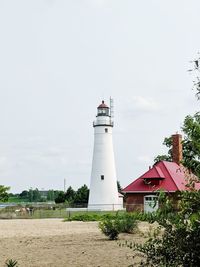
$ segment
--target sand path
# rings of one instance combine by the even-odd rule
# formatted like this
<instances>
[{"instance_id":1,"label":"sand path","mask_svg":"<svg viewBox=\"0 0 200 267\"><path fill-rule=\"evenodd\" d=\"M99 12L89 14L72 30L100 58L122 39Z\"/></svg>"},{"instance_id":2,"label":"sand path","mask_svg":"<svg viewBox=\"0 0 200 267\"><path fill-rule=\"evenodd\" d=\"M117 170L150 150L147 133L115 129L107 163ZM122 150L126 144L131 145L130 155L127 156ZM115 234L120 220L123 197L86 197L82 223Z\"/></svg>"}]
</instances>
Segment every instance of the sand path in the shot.
<instances>
[{"instance_id":1,"label":"sand path","mask_svg":"<svg viewBox=\"0 0 200 267\"><path fill-rule=\"evenodd\" d=\"M133 253L130 249L119 246L117 241L108 241L98 228L96 222L64 222L60 219L40 219L36 220L32 219L26 220L0 220L0 265L1 267L5 266L6 259L11 258L17 260L20 267L64 267L73 266L78 267L87 266L104 267L109 266L113 267L128 266L133 263ZM120 235L120 240L128 239L141 240L141 236L139 234L129 235Z\"/></svg>"}]
</instances>

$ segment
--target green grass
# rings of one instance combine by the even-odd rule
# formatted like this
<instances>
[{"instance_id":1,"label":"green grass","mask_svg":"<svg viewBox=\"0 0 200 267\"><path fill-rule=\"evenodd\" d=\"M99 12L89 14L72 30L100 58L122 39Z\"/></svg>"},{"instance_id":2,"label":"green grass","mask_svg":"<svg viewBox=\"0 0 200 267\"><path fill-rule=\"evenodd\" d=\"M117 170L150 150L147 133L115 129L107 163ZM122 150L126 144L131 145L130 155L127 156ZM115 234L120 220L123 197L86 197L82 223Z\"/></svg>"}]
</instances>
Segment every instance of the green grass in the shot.
<instances>
[{"instance_id":1,"label":"green grass","mask_svg":"<svg viewBox=\"0 0 200 267\"><path fill-rule=\"evenodd\" d=\"M122 216L127 212L125 211L74 211L76 210L70 211L66 210L66 207L57 205L53 205L54 209L49 207L51 207L51 205L46 205L44 204L39 206L35 206L31 203L23 204L23 205L19 203L20 204L13 207L7 207L3 209L0 209L0 219L2 218L7 219L5 218L12 219L12 218L19 219L25 218L29 219L33 219L54 218L63 218L65 222L66 221L102 221L100 220L107 218L105 217L113 218L117 216L115 215ZM131 217L135 220L142 221L146 221L153 222L155 219L155 215L153 214L137 212L132 212L134 213L129 213ZM15 210L19 209L23 206L26 206L34 206L34 212L31 214L29 214L25 212L15 212Z\"/></svg>"},{"instance_id":2,"label":"green grass","mask_svg":"<svg viewBox=\"0 0 200 267\"><path fill-rule=\"evenodd\" d=\"M20 209L20 206L16 207L9 207L0 210L0 218L9 218L9 219L13 218L20 219L24 218L31 219L54 218L62 218L66 221L98 221L107 216L116 216L116 211L103 212L99 211L95 212L91 211L83 211L85 212L79 211L67 211L66 208L58 208L54 209L46 208L35 208L33 213L29 214L25 212L15 212L16 209ZM124 211L120 211L122 212L118 212L118 214L124 213Z\"/></svg>"},{"instance_id":3,"label":"green grass","mask_svg":"<svg viewBox=\"0 0 200 267\"><path fill-rule=\"evenodd\" d=\"M119 219L123 219L125 213L126 214L128 213L125 211L107 211L109 212L101 211L94 212L92 211L83 211L85 212L79 211L68 211L67 214L67 218L66 216L65 221L100 221L108 217L111 219L115 219L117 214ZM130 220L143 221L147 221L151 223L153 223L154 222L157 215L153 213L132 212L131 212L130 211L129 216Z\"/></svg>"},{"instance_id":4,"label":"green grass","mask_svg":"<svg viewBox=\"0 0 200 267\"><path fill-rule=\"evenodd\" d=\"M83 211L85 212L77 211L68 211L67 218L65 218L65 221L99 221L106 217L115 217L117 213L118 215L123 214L126 212L124 211L95 211L97 212L91 211Z\"/></svg>"},{"instance_id":5,"label":"green grass","mask_svg":"<svg viewBox=\"0 0 200 267\"><path fill-rule=\"evenodd\" d=\"M9 197L8 202L11 203L17 203L28 202L28 199L25 199L17 197Z\"/></svg>"},{"instance_id":6,"label":"green grass","mask_svg":"<svg viewBox=\"0 0 200 267\"><path fill-rule=\"evenodd\" d=\"M67 216L67 212L66 209L61 209L51 210L37 209L39 210L35 210L32 216L29 216L34 219L47 218L65 218Z\"/></svg>"}]
</instances>

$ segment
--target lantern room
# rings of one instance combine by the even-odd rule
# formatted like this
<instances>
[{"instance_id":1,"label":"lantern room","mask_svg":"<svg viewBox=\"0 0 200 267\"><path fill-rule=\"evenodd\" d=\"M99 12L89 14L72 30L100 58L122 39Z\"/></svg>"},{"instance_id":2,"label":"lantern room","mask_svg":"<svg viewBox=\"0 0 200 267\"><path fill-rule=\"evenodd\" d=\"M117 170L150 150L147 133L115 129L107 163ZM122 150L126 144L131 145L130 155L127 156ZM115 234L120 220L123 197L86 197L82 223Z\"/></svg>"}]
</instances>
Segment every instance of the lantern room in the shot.
<instances>
[{"instance_id":1,"label":"lantern room","mask_svg":"<svg viewBox=\"0 0 200 267\"><path fill-rule=\"evenodd\" d=\"M104 102L103 100L102 103L98 106L97 111L97 116L109 116L110 115L109 112L109 108Z\"/></svg>"}]
</instances>

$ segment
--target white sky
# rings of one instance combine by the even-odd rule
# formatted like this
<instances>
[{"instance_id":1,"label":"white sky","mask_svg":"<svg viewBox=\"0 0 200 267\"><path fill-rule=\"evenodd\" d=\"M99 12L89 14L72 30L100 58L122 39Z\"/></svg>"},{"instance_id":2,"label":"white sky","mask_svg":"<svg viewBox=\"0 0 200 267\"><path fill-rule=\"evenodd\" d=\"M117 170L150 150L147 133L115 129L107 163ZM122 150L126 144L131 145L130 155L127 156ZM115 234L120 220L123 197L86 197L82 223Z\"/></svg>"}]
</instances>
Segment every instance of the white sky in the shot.
<instances>
[{"instance_id":1,"label":"white sky","mask_svg":"<svg viewBox=\"0 0 200 267\"><path fill-rule=\"evenodd\" d=\"M96 108L104 98L108 103L110 95L114 98L115 111L114 146L118 179L122 186L126 186L133 180L146 171L156 155L163 153L165 149L162 145L164 137L179 131L185 116L199 110L199 105L192 90L192 77L187 71L191 66L190 60L194 59L200 49L200 21L199 16L200 0L139 0L23 0L0 0L0 184L11 186L11 192L20 192L31 187L42 189L63 189L63 182L66 177L66 187L70 185L76 189L84 184L89 185L92 159L93 141L93 129L92 124L96 114Z\"/></svg>"}]
</instances>

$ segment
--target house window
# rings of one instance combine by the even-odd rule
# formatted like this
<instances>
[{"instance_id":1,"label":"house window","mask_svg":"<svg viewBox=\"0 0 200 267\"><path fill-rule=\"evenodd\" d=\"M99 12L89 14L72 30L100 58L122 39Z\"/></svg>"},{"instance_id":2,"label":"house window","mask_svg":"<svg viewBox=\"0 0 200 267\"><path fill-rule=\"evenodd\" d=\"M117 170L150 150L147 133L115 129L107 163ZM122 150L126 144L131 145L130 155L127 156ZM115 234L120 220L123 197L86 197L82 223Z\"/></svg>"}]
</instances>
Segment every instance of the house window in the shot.
<instances>
[{"instance_id":1,"label":"house window","mask_svg":"<svg viewBox=\"0 0 200 267\"><path fill-rule=\"evenodd\" d=\"M158 197L154 195L147 195L145 196L144 197L144 212L155 212L158 208Z\"/></svg>"},{"instance_id":2,"label":"house window","mask_svg":"<svg viewBox=\"0 0 200 267\"><path fill-rule=\"evenodd\" d=\"M108 128L105 128L105 133L108 133Z\"/></svg>"},{"instance_id":3,"label":"house window","mask_svg":"<svg viewBox=\"0 0 200 267\"><path fill-rule=\"evenodd\" d=\"M101 180L104 180L104 175L101 175Z\"/></svg>"}]
</instances>

